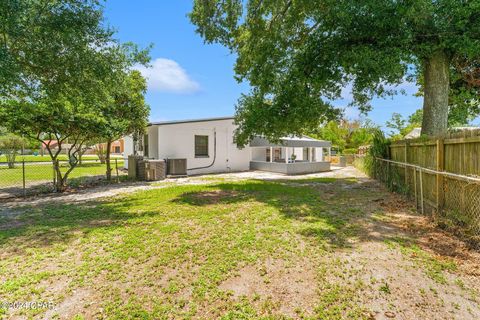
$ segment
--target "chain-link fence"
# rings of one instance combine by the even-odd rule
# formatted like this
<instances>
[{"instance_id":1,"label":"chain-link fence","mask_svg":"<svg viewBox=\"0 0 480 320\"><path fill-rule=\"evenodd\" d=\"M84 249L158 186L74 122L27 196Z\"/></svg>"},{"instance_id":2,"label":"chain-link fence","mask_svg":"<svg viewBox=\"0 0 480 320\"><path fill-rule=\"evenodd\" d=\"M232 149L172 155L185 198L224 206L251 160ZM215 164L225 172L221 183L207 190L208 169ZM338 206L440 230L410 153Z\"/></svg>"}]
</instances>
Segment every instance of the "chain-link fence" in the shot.
<instances>
[{"instance_id":1,"label":"chain-link fence","mask_svg":"<svg viewBox=\"0 0 480 320\"><path fill-rule=\"evenodd\" d=\"M457 229L479 244L480 240L480 178L434 170L406 163L376 158L373 162L372 174L374 178L382 182L392 191L403 193L415 201L418 210L425 214L430 214L440 224L451 229Z\"/></svg>"},{"instance_id":2,"label":"chain-link fence","mask_svg":"<svg viewBox=\"0 0 480 320\"><path fill-rule=\"evenodd\" d=\"M55 186L56 176L54 166L51 161L44 161L26 160L18 156L15 162L0 162L0 199L5 198L23 196L40 193L55 191ZM71 187L79 187L83 185L91 184L106 179L107 166L105 161L95 160L84 160L73 169L68 176L67 185ZM112 180L117 181L127 173L123 169L123 159L110 159ZM63 176L70 167L68 161L58 161L59 168Z\"/></svg>"}]
</instances>

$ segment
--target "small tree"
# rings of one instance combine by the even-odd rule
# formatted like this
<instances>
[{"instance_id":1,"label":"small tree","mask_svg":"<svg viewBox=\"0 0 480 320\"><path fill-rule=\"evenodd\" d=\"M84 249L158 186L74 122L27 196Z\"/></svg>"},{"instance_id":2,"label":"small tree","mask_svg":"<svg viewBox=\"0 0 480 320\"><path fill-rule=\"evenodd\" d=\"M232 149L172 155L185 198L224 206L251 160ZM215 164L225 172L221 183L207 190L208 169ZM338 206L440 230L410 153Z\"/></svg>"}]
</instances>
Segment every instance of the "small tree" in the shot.
<instances>
[{"instance_id":1,"label":"small tree","mask_svg":"<svg viewBox=\"0 0 480 320\"><path fill-rule=\"evenodd\" d=\"M105 164L106 160L106 153L107 155L106 144L104 143L96 143L93 147L94 151L98 158L101 164Z\"/></svg>"},{"instance_id":2,"label":"small tree","mask_svg":"<svg viewBox=\"0 0 480 320\"><path fill-rule=\"evenodd\" d=\"M368 119L364 121L355 121L341 120L340 122L336 121L329 121L326 125L319 128L313 135L321 139L331 141L333 146L338 149L340 153L349 152L356 152L359 146L369 144L373 138L373 133L377 128Z\"/></svg>"},{"instance_id":3,"label":"small tree","mask_svg":"<svg viewBox=\"0 0 480 320\"><path fill-rule=\"evenodd\" d=\"M148 123L148 119L150 108L145 102L145 95L147 88L146 82L138 70L127 73L118 73L117 84L112 91L112 103L104 105L102 110L102 114L105 119L104 125L102 131L106 141L105 145L106 163L107 168L106 173L107 179L111 181L111 172L112 170L110 160L112 142L126 135L142 133L144 132Z\"/></svg>"},{"instance_id":4,"label":"small tree","mask_svg":"<svg viewBox=\"0 0 480 320\"><path fill-rule=\"evenodd\" d=\"M16 135L12 134L8 134L0 137L0 149L1 153L5 155L8 165L11 169L15 167L15 163L16 157L23 146L24 142L24 139Z\"/></svg>"},{"instance_id":5,"label":"small tree","mask_svg":"<svg viewBox=\"0 0 480 320\"><path fill-rule=\"evenodd\" d=\"M149 50L140 51L133 45L121 45L113 37L113 32L104 24L102 8L98 0L14 1L0 1L0 19L4 22L0 26L0 95L0 121L9 131L42 142L50 156L56 173L56 191L64 191L68 177L78 164L80 156L86 142L104 136L107 121L100 106L113 102L111 92L112 80L117 72L126 72L136 60L131 57L146 59ZM58 157L62 150L66 152L69 159L66 172L61 171ZM55 148L51 144L55 140Z\"/></svg>"}]
</instances>

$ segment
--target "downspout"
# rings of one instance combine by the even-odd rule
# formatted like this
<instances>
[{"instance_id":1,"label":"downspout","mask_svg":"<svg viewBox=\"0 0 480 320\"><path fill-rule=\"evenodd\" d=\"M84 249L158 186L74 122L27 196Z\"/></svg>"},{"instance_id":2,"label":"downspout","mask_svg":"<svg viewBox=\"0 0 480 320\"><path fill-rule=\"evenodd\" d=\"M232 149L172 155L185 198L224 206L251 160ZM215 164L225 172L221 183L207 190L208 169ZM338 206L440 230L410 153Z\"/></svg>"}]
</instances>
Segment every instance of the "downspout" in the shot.
<instances>
[{"instance_id":1,"label":"downspout","mask_svg":"<svg viewBox=\"0 0 480 320\"><path fill-rule=\"evenodd\" d=\"M214 128L214 155L212 163L206 166L191 168L187 168L187 170L193 170L204 169L212 167L215 163L216 159L216 149L217 145L216 140L216 131Z\"/></svg>"}]
</instances>

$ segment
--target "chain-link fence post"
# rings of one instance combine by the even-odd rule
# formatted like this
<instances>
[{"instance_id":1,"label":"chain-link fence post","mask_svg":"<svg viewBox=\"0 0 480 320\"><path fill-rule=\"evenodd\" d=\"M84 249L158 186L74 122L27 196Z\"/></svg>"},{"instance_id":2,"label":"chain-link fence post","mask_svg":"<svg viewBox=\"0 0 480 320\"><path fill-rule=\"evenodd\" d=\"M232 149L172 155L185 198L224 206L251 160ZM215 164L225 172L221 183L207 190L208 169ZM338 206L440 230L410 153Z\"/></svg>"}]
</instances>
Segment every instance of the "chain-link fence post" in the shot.
<instances>
[{"instance_id":1,"label":"chain-link fence post","mask_svg":"<svg viewBox=\"0 0 480 320\"><path fill-rule=\"evenodd\" d=\"M120 182L119 178L118 163L118 159L115 159L116 174L117 182L118 183Z\"/></svg>"},{"instance_id":2,"label":"chain-link fence post","mask_svg":"<svg viewBox=\"0 0 480 320\"><path fill-rule=\"evenodd\" d=\"M22 170L23 186L23 196L26 197L26 184L25 167L25 161L23 158L22 165Z\"/></svg>"}]
</instances>

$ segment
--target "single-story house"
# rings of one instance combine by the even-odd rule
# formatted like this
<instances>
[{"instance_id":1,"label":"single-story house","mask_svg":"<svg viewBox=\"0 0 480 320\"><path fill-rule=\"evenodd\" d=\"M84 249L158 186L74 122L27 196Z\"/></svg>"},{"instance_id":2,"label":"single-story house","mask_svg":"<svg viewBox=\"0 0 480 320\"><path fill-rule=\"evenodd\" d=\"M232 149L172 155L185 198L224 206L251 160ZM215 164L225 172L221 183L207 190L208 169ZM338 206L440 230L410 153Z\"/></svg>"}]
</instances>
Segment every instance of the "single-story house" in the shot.
<instances>
[{"instance_id":1,"label":"single-story house","mask_svg":"<svg viewBox=\"0 0 480 320\"><path fill-rule=\"evenodd\" d=\"M217 118L156 122L150 123L145 136L142 150L138 153L148 159L186 159L187 165L187 171L188 175L197 174L231 172L237 171L258 170L277 172L287 174L295 174L319 172L330 170L330 162L324 160L325 154L330 152L332 143L307 137L287 137L281 138L279 143L271 143L266 139L259 137L252 140L249 145L243 148L239 148L234 141L234 132L236 128L233 117L222 117ZM126 166L128 167L128 155L133 154L133 141L131 137L125 137L125 144Z\"/></svg>"}]
</instances>

